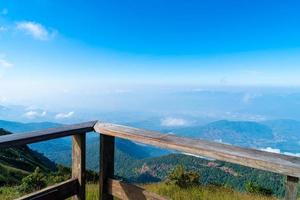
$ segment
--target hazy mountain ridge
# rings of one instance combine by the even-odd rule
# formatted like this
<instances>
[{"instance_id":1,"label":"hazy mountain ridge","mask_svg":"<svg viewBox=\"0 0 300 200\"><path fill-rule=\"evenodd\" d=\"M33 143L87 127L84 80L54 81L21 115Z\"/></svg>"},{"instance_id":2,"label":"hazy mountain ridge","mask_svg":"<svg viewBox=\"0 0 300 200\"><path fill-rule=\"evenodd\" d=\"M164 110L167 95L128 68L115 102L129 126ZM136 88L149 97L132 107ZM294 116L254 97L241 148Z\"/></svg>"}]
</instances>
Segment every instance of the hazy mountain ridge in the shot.
<instances>
[{"instance_id":1,"label":"hazy mountain ridge","mask_svg":"<svg viewBox=\"0 0 300 200\"><path fill-rule=\"evenodd\" d=\"M232 144L233 145L244 146L252 148L264 149L270 147L275 149L279 149L283 152L299 153L299 148L300 134L298 134L298 129L300 122L295 120L280 119L276 120L271 120L259 122L243 121L235 121L221 120L210 123L203 126L194 126L181 128L171 129L169 131L175 134L188 137L198 138L220 142Z\"/></svg>"},{"instance_id":2,"label":"hazy mountain ridge","mask_svg":"<svg viewBox=\"0 0 300 200\"><path fill-rule=\"evenodd\" d=\"M187 136L205 139L212 140L221 141L226 143L230 143L239 144L244 146L248 143L254 143L255 141L266 140L271 140L273 137L272 130L267 126L256 122L240 121L235 121L221 120L219 121L213 122L203 126L193 127L189 127L175 130L174 133L178 133L178 134L182 133ZM245 144L246 140L248 142Z\"/></svg>"},{"instance_id":3,"label":"hazy mountain ridge","mask_svg":"<svg viewBox=\"0 0 300 200\"><path fill-rule=\"evenodd\" d=\"M12 121L0 120L0 127L11 132L16 133L26 132L39 130L43 129L52 128L60 126L62 126L62 124L50 122L40 122L28 123L24 123Z\"/></svg>"}]
</instances>

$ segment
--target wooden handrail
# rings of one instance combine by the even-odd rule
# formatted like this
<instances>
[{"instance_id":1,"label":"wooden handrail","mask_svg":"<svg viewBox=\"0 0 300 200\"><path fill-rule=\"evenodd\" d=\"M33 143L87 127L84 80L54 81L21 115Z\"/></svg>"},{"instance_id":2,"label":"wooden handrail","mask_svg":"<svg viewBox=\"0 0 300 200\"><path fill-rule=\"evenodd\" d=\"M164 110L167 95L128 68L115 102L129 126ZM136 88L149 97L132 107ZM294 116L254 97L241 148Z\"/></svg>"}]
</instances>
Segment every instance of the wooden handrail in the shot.
<instances>
[{"instance_id":1,"label":"wooden handrail","mask_svg":"<svg viewBox=\"0 0 300 200\"><path fill-rule=\"evenodd\" d=\"M76 194L78 190L79 184L77 179L69 179L69 180L53 185L38 191L24 196L17 199L15 200L42 200L65 199L70 197Z\"/></svg>"},{"instance_id":2,"label":"wooden handrail","mask_svg":"<svg viewBox=\"0 0 300 200\"><path fill-rule=\"evenodd\" d=\"M85 200L85 133L94 131L101 134L100 161L100 190L102 193L100 200L108 200L112 199L112 195L123 195L122 198L131 199L130 195L124 196L125 193L120 193L120 187L131 191L136 189L136 187L113 180L115 137L131 140L145 144L171 149L196 155L202 156L233 163L286 175L286 200L296 200L300 173L300 158L298 157L279 154L253 149L197 139L185 138L173 135L150 131L124 126L96 121L93 121L84 123L64 126L56 128L20 134L13 134L0 136L0 148L11 147L68 136L73 136L72 155L72 179L57 186L62 188L75 189L74 193L67 193L74 195L74 199ZM146 200L149 195L149 199L164 199L141 190L136 195L144 195ZM47 199L47 194L49 188L33 194L46 194L45 198L37 198L40 199ZM52 195L53 191L50 186L49 195ZM76 188L74 185L76 179Z\"/></svg>"},{"instance_id":3,"label":"wooden handrail","mask_svg":"<svg viewBox=\"0 0 300 200\"><path fill-rule=\"evenodd\" d=\"M300 177L300 157L291 156L263 151L254 149L239 147L231 145L208 141L197 139L186 138L168 134L163 134L156 132L143 130L141 129L107 123L98 122L95 126L95 131L102 134L126 139L146 144L175 150L200 156L203 156L219 160L238 164L259 169L296 177Z\"/></svg>"},{"instance_id":4,"label":"wooden handrail","mask_svg":"<svg viewBox=\"0 0 300 200\"><path fill-rule=\"evenodd\" d=\"M28 144L42 141L49 140L62 137L70 136L79 133L84 133L94 131L94 128L93 128L97 121L89 121L91 122L79 123L80 124L67 125L60 127L56 128L52 128L38 131L16 134L12 134L1 136L0 137L0 148L10 147L15 146Z\"/></svg>"}]
</instances>

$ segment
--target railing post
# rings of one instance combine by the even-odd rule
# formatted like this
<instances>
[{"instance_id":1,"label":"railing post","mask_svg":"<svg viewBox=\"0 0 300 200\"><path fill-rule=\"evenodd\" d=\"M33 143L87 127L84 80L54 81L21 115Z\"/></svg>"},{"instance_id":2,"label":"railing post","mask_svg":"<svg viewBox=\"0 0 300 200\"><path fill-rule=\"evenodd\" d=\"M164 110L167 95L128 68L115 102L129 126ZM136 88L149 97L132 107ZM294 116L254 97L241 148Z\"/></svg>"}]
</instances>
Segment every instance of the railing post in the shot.
<instances>
[{"instance_id":1,"label":"railing post","mask_svg":"<svg viewBox=\"0 0 300 200\"><path fill-rule=\"evenodd\" d=\"M85 186L86 182L85 178L86 162L86 156L85 158L86 150L86 137L85 133L82 133L72 136L72 178L77 178L79 183L78 193L73 198L73 200L85 200Z\"/></svg>"},{"instance_id":2,"label":"railing post","mask_svg":"<svg viewBox=\"0 0 300 200\"><path fill-rule=\"evenodd\" d=\"M290 176L287 176L286 183L285 200L295 200L297 199L298 185L299 178Z\"/></svg>"},{"instance_id":3,"label":"railing post","mask_svg":"<svg viewBox=\"0 0 300 200\"><path fill-rule=\"evenodd\" d=\"M100 186L99 190L100 194L99 196L99 200L113 200L113 196L109 194L108 187L108 180L109 178L113 178L114 174L114 159L115 141L115 137L101 134L100 139L100 179L99 186Z\"/></svg>"}]
</instances>

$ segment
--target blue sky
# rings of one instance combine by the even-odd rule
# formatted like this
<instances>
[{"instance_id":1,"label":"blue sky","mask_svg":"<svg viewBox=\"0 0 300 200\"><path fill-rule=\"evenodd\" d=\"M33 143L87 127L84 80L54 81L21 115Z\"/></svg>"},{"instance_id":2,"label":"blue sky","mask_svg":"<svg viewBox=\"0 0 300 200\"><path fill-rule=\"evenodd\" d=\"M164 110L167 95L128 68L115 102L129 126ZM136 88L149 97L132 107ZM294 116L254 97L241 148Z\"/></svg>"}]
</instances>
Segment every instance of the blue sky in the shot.
<instances>
[{"instance_id":1,"label":"blue sky","mask_svg":"<svg viewBox=\"0 0 300 200\"><path fill-rule=\"evenodd\" d=\"M1 0L0 5L0 102L45 106L51 103L55 106L69 104L77 106L92 98L95 103L101 95L122 94L136 90L158 90L170 87L175 88L187 88L237 86L248 86L263 87L268 86L283 87L300 87L300 1L247 0L235 1L216 0L210 1L174 1L165 0L139 1L135 0L109 1L86 1L30 0L25 1L11 0Z\"/></svg>"}]
</instances>

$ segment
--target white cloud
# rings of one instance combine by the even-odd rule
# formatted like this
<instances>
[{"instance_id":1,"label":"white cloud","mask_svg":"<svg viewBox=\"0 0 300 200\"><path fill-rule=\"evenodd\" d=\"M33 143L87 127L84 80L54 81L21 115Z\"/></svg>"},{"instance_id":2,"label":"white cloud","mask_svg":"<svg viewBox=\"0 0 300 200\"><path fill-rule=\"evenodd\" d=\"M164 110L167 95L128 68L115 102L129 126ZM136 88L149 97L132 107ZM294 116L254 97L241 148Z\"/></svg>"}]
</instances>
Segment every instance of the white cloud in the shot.
<instances>
[{"instance_id":1,"label":"white cloud","mask_svg":"<svg viewBox=\"0 0 300 200\"><path fill-rule=\"evenodd\" d=\"M269 147L265 148L261 148L260 150L273 153L280 153L280 149L273 148Z\"/></svg>"},{"instance_id":2,"label":"white cloud","mask_svg":"<svg viewBox=\"0 0 300 200\"><path fill-rule=\"evenodd\" d=\"M168 117L161 120L161 125L164 126L170 127L179 126L186 126L188 125L188 121L184 120L186 119L178 118Z\"/></svg>"},{"instance_id":3,"label":"white cloud","mask_svg":"<svg viewBox=\"0 0 300 200\"><path fill-rule=\"evenodd\" d=\"M4 56L2 55L0 55L0 67L5 68L9 68L13 66L13 64L6 60Z\"/></svg>"},{"instance_id":4,"label":"white cloud","mask_svg":"<svg viewBox=\"0 0 300 200\"><path fill-rule=\"evenodd\" d=\"M45 111L40 112L32 110L29 111L24 114L24 115L26 118L33 119L40 117L42 117L46 116L47 112Z\"/></svg>"},{"instance_id":5,"label":"white cloud","mask_svg":"<svg viewBox=\"0 0 300 200\"><path fill-rule=\"evenodd\" d=\"M279 149L268 147L267 148L263 148L259 149L261 150L273 153L281 153L281 150ZM288 152L284 152L281 154L292 156L300 157L300 153L294 153Z\"/></svg>"},{"instance_id":6,"label":"white cloud","mask_svg":"<svg viewBox=\"0 0 300 200\"><path fill-rule=\"evenodd\" d=\"M300 153L296 153L284 152L283 154L287 155L292 156L300 157Z\"/></svg>"},{"instance_id":7,"label":"white cloud","mask_svg":"<svg viewBox=\"0 0 300 200\"><path fill-rule=\"evenodd\" d=\"M19 22L16 24L16 28L21 31L22 31L27 34L32 36L34 38L40 40L48 40L55 36L55 31L51 31L46 28L42 25L38 23L30 21L21 21L23 22Z\"/></svg>"},{"instance_id":8,"label":"white cloud","mask_svg":"<svg viewBox=\"0 0 300 200\"><path fill-rule=\"evenodd\" d=\"M64 119L72 117L74 115L74 111L70 111L72 112L64 113L59 113L55 115L55 118L58 119Z\"/></svg>"}]
</instances>

